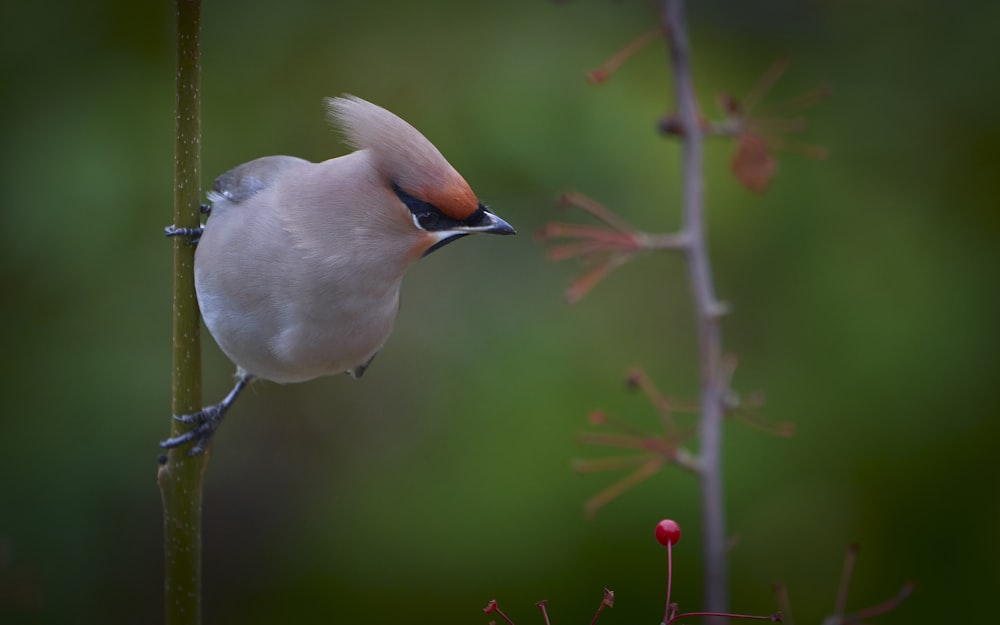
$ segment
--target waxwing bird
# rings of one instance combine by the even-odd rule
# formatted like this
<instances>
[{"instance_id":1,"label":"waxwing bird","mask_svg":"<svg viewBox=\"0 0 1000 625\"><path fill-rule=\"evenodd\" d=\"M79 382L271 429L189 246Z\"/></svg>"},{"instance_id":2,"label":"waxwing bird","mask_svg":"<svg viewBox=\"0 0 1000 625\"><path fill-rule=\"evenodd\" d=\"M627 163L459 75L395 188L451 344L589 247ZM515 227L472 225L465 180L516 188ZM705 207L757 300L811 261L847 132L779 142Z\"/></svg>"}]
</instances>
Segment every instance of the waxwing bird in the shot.
<instances>
[{"instance_id":1,"label":"waxwing bird","mask_svg":"<svg viewBox=\"0 0 1000 625\"><path fill-rule=\"evenodd\" d=\"M258 377L281 383L302 382L326 375L345 373L359 378L388 339L398 313L401 282L407 269L418 259L463 236L476 233L515 235L515 230L479 201L464 179L420 132L391 112L354 96L326 99L329 119L342 130L353 153L317 163L290 156L269 156L247 162L217 177L208 196L212 205L206 226L195 229L167 228L167 235L184 235L196 241L195 274L197 297L206 326L224 353L237 365L237 384L223 402L175 419L195 425L190 431L160 443L165 449L196 441L189 453L201 453L232 403L249 382Z\"/></svg>"}]
</instances>

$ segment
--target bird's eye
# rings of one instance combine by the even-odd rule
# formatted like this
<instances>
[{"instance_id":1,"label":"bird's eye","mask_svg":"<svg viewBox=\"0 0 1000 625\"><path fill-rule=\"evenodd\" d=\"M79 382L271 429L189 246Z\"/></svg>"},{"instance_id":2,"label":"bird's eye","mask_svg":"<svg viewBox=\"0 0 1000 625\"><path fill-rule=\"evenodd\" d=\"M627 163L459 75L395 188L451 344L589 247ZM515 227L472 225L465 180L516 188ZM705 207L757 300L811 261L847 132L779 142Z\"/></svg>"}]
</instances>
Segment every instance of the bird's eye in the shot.
<instances>
[{"instance_id":1,"label":"bird's eye","mask_svg":"<svg viewBox=\"0 0 1000 625\"><path fill-rule=\"evenodd\" d=\"M419 224L423 229L428 230L432 228L438 221L438 215L433 212L425 212L418 215L417 218Z\"/></svg>"}]
</instances>

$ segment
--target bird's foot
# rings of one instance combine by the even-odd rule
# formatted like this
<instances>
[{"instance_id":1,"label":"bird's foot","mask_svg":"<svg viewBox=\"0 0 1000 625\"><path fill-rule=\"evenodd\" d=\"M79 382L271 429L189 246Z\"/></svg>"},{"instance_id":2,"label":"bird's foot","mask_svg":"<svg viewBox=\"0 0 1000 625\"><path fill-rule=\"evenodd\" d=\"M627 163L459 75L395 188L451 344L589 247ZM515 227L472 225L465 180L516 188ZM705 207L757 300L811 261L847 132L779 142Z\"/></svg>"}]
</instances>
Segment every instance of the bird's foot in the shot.
<instances>
[{"instance_id":1,"label":"bird's foot","mask_svg":"<svg viewBox=\"0 0 1000 625\"><path fill-rule=\"evenodd\" d=\"M195 245L199 242L204 230L203 226L194 228L184 227L180 227L173 224L164 228L166 237L186 237L191 245ZM199 208L202 215L210 216L212 209L211 204L202 203Z\"/></svg>"},{"instance_id":2,"label":"bird's foot","mask_svg":"<svg viewBox=\"0 0 1000 625\"><path fill-rule=\"evenodd\" d=\"M182 227L178 227L172 224L172 225L165 227L164 232L167 237L185 237L191 245L196 245L202 236L204 229L203 227L192 228Z\"/></svg>"},{"instance_id":3,"label":"bird's foot","mask_svg":"<svg viewBox=\"0 0 1000 625\"><path fill-rule=\"evenodd\" d=\"M237 368L237 380L232 390L220 403L203 408L196 412L185 415L172 415L174 420L182 423L194 425L191 429L179 435L160 442L160 447L164 449L171 449L192 441L197 441L186 453L190 456L196 456L204 452L215 431L222 422L225 415L238 396L255 377L241 368Z\"/></svg>"},{"instance_id":4,"label":"bird's foot","mask_svg":"<svg viewBox=\"0 0 1000 625\"><path fill-rule=\"evenodd\" d=\"M182 423L194 425L191 429L179 435L160 442L160 447L164 449L171 449L192 441L196 443L186 452L190 456L195 456L203 453L218 427L222 422L225 414L229 406L223 403L206 407L194 413L183 415L173 415L174 420Z\"/></svg>"}]
</instances>

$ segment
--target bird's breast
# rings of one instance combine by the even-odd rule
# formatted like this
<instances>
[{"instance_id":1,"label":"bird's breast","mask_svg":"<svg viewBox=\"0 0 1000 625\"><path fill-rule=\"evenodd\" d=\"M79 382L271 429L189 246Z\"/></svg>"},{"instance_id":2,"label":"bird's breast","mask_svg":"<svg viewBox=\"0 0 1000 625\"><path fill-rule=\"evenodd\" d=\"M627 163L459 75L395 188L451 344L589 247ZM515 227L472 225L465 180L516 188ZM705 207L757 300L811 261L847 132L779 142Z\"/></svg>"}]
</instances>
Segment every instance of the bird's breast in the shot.
<instances>
[{"instance_id":1,"label":"bird's breast","mask_svg":"<svg viewBox=\"0 0 1000 625\"><path fill-rule=\"evenodd\" d=\"M303 248L280 226L280 222L263 211L236 221L234 212L254 207L232 206L210 218L196 256L196 288L205 323L222 350L235 363L256 376L278 382L301 382L325 375L338 374L364 364L382 347L392 330L398 310L402 271L388 271L380 263L366 262L365 254L357 254L336 245L321 251Z\"/></svg>"}]
</instances>

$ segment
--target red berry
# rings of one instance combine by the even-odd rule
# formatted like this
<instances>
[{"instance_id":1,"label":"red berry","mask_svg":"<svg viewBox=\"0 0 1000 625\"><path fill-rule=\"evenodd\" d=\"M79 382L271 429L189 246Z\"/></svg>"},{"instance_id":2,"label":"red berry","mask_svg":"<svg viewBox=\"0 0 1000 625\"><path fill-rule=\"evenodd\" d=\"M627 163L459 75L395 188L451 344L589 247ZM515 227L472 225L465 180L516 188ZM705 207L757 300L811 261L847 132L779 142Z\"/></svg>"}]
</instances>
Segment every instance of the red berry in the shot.
<instances>
[{"instance_id":1,"label":"red berry","mask_svg":"<svg viewBox=\"0 0 1000 625\"><path fill-rule=\"evenodd\" d=\"M678 523L670 519L664 519L658 523L655 529L655 536L657 541L663 546L674 545L680 540L681 535L681 531Z\"/></svg>"}]
</instances>

